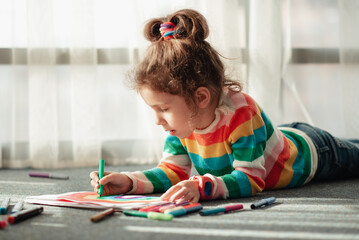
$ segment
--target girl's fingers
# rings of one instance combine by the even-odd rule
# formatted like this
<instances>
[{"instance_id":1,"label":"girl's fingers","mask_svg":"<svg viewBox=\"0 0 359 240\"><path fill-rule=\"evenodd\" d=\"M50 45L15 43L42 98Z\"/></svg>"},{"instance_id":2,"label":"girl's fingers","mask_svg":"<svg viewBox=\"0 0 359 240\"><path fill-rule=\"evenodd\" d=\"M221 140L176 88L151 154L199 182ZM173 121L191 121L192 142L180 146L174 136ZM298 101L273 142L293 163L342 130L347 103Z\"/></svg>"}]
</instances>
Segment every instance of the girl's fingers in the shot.
<instances>
[{"instance_id":1,"label":"girl's fingers","mask_svg":"<svg viewBox=\"0 0 359 240\"><path fill-rule=\"evenodd\" d=\"M169 193L171 192L173 187L169 188L164 194L162 194L160 198L163 200L168 200L168 198L171 194Z\"/></svg>"},{"instance_id":2,"label":"girl's fingers","mask_svg":"<svg viewBox=\"0 0 359 240\"><path fill-rule=\"evenodd\" d=\"M178 191L178 186L174 185L176 186L173 186L169 189L161 196L161 200L168 201L169 201L170 197L175 193Z\"/></svg>"},{"instance_id":3,"label":"girl's fingers","mask_svg":"<svg viewBox=\"0 0 359 240\"><path fill-rule=\"evenodd\" d=\"M186 200L183 201L186 201L187 200L186 196L188 195L188 191L182 188L181 189L173 194L169 199L171 202L176 202L174 201L178 200L182 198Z\"/></svg>"},{"instance_id":4,"label":"girl's fingers","mask_svg":"<svg viewBox=\"0 0 359 240\"><path fill-rule=\"evenodd\" d=\"M193 199L189 200L191 203L195 203L199 202L199 197L194 197Z\"/></svg>"},{"instance_id":5,"label":"girl's fingers","mask_svg":"<svg viewBox=\"0 0 359 240\"><path fill-rule=\"evenodd\" d=\"M95 180L95 182L99 180L98 175L98 171L94 171L90 173L90 177L94 182Z\"/></svg>"},{"instance_id":6,"label":"girl's fingers","mask_svg":"<svg viewBox=\"0 0 359 240\"><path fill-rule=\"evenodd\" d=\"M114 174L106 173L104 174L106 175L97 182L100 183L102 185L104 185L110 182L114 181L116 176Z\"/></svg>"},{"instance_id":7,"label":"girl's fingers","mask_svg":"<svg viewBox=\"0 0 359 240\"><path fill-rule=\"evenodd\" d=\"M98 171L94 171L90 173L90 178L96 182L100 181L99 180L98 173ZM110 172L104 172L104 176L110 175L112 173Z\"/></svg>"},{"instance_id":8,"label":"girl's fingers","mask_svg":"<svg viewBox=\"0 0 359 240\"><path fill-rule=\"evenodd\" d=\"M187 202L186 201L190 202L191 199L187 199L187 197L183 197L175 201L176 204L179 204L183 202Z\"/></svg>"},{"instance_id":9,"label":"girl's fingers","mask_svg":"<svg viewBox=\"0 0 359 240\"><path fill-rule=\"evenodd\" d=\"M92 179L90 183L92 187L96 188L98 184L96 184L98 183L93 180Z\"/></svg>"}]
</instances>

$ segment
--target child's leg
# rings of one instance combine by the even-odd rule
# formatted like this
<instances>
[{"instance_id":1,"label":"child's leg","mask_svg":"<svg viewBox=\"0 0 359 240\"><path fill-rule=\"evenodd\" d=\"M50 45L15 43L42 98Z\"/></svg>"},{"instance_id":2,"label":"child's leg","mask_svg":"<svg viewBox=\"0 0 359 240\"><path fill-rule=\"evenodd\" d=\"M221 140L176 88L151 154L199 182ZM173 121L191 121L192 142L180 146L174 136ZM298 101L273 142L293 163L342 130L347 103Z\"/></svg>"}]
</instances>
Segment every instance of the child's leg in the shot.
<instances>
[{"instance_id":1,"label":"child's leg","mask_svg":"<svg viewBox=\"0 0 359 240\"><path fill-rule=\"evenodd\" d=\"M304 123L293 123L286 126L301 130L307 134L312 140L317 150L318 158L318 167L314 178L315 180L338 179L342 178L359 177L359 140L353 140L341 139L333 136L328 132L312 126L308 124Z\"/></svg>"}]
</instances>

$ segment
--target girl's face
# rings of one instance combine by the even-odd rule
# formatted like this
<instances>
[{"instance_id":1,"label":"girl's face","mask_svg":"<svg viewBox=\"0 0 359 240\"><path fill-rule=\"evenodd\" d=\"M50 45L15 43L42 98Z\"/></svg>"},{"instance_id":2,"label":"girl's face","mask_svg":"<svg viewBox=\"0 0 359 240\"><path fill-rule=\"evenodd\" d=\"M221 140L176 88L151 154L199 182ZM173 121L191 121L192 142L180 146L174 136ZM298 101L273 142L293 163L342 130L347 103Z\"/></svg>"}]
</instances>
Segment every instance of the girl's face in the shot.
<instances>
[{"instance_id":1,"label":"girl's face","mask_svg":"<svg viewBox=\"0 0 359 240\"><path fill-rule=\"evenodd\" d=\"M169 131L170 134L179 138L186 138L190 136L195 129L193 113L187 105L184 98L180 96L153 90L146 86L142 86L139 91L141 96L147 104L154 110L156 117L156 124L162 126L165 131Z\"/></svg>"}]
</instances>

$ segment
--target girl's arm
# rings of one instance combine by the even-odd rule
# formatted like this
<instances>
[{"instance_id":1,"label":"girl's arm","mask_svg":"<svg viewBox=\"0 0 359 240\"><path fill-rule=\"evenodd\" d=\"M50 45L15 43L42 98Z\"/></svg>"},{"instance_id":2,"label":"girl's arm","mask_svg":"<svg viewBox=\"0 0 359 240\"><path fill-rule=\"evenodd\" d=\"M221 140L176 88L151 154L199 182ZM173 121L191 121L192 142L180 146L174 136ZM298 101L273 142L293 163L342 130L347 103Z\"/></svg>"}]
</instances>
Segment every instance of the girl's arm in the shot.
<instances>
[{"instance_id":1,"label":"girl's arm","mask_svg":"<svg viewBox=\"0 0 359 240\"><path fill-rule=\"evenodd\" d=\"M174 137L169 135L165 142L163 156L159 164L154 168L147 170L143 171L131 172L122 172L125 174L131 179L133 183L132 188L127 194L138 194L149 193L164 192L174 185L183 180L187 180L190 176L192 163L191 162L189 156L177 137Z\"/></svg>"},{"instance_id":2,"label":"girl's arm","mask_svg":"<svg viewBox=\"0 0 359 240\"><path fill-rule=\"evenodd\" d=\"M201 176L195 176L191 178L199 182L199 190L202 200L221 198L231 198L246 197L254 195L258 192L260 192L266 187L265 182L266 173L265 164L265 150L272 142L271 137L273 136L276 142L277 137L274 129L270 121L257 105L254 104L250 107L242 108L236 111L235 115L232 117L231 122L228 126L224 144L229 144L226 148L231 149L230 156L232 160L232 171L215 176L208 173Z\"/></svg>"},{"instance_id":3,"label":"girl's arm","mask_svg":"<svg viewBox=\"0 0 359 240\"><path fill-rule=\"evenodd\" d=\"M194 176L189 180L197 180L200 194L200 199L203 200L217 199L219 198L224 199L229 198L248 197L254 195L264 189L265 185L264 177L265 173L264 164L264 158L263 154L261 154L252 160L246 159L248 161L242 161L235 159L233 163L233 172L220 176L215 176L211 174L206 174L202 176ZM257 144L255 150L254 148L250 155L254 158L257 152L263 152L266 143L262 142ZM233 148L233 155L235 156L240 149Z\"/></svg>"}]
</instances>

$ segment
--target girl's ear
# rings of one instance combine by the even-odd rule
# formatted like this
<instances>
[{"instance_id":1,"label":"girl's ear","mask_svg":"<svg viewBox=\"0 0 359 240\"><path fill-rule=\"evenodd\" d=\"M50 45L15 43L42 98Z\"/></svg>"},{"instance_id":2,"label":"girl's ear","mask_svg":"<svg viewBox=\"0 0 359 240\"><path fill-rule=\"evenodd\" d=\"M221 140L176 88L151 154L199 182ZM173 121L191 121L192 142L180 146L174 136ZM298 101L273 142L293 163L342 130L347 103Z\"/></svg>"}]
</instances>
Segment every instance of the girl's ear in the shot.
<instances>
[{"instance_id":1,"label":"girl's ear","mask_svg":"<svg viewBox=\"0 0 359 240\"><path fill-rule=\"evenodd\" d=\"M200 108L204 108L208 107L211 101L211 94L208 88L204 87L200 87L196 90L195 94L196 102L198 107Z\"/></svg>"}]
</instances>

